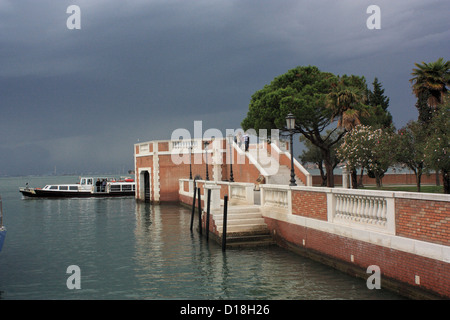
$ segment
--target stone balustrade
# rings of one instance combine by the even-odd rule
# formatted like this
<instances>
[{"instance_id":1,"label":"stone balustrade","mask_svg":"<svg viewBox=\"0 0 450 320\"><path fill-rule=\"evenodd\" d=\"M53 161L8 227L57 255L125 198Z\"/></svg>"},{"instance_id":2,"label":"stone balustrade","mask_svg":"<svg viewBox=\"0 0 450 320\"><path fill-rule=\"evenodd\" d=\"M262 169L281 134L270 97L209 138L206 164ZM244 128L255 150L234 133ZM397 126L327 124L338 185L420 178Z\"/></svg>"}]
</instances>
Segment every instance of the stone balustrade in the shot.
<instances>
[{"instance_id":1,"label":"stone balustrade","mask_svg":"<svg viewBox=\"0 0 450 320\"><path fill-rule=\"evenodd\" d=\"M268 208L281 209L285 210L290 211L291 207L290 194L291 196L290 188L288 187L273 185L261 185L261 206L264 208Z\"/></svg>"},{"instance_id":2,"label":"stone balustrade","mask_svg":"<svg viewBox=\"0 0 450 320\"><path fill-rule=\"evenodd\" d=\"M254 205L254 184L250 183L229 182L221 181L218 182L202 180L196 180L197 186L206 189L212 189L212 198L223 200L223 195L226 194L229 196L230 205L245 204ZM185 179L179 179L179 194L184 196L193 197L194 188L194 184L193 180ZM202 196L205 196L205 192ZM226 191L221 191L224 189Z\"/></svg>"}]
</instances>

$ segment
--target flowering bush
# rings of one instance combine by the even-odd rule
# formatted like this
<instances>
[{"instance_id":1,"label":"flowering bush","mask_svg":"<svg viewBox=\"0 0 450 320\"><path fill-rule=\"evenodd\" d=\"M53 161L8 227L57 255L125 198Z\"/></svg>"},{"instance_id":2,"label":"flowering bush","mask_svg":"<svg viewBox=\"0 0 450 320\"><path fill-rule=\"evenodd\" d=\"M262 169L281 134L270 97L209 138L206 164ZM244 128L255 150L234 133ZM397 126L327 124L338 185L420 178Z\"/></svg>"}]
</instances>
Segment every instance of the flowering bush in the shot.
<instances>
[{"instance_id":1,"label":"flowering bush","mask_svg":"<svg viewBox=\"0 0 450 320\"><path fill-rule=\"evenodd\" d=\"M393 144L393 136L385 130L381 129L373 129L372 127L368 126L359 125L345 135L343 139L343 142L337 150L337 154L340 160L346 162L349 170L354 170L358 168L367 168L369 176L375 177L377 181L377 185L381 187L381 178L387 170L395 161Z\"/></svg>"},{"instance_id":2,"label":"flowering bush","mask_svg":"<svg viewBox=\"0 0 450 320\"><path fill-rule=\"evenodd\" d=\"M445 103L440 106L436 110L431 121L428 126L427 131L428 137L425 144L423 156L425 164L429 168L442 171L444 186L444 193L450 194L450 98L447 97Z\"/></svg>"}]
</instances>

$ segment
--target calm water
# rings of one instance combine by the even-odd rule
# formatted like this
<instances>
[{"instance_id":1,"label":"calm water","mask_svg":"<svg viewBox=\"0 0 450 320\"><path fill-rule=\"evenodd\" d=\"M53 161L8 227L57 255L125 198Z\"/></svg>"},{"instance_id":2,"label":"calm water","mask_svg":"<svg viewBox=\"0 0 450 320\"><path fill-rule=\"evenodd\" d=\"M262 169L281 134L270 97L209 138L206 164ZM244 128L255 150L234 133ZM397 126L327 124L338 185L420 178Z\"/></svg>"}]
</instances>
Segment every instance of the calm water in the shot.
<instances>
[{"instance_id":1,"label":"calm water","mask_svg":"<svg viewBox=\"0 0 450 320\"><path fill-rule=\"evenodd\" d=\"M3 199L4 223L8 231L3 249L0 253L0 298L5 299L218 299L397 299L401 298L384 290L368 290L364 279L354 278L278 247L221 251L219 245L212 241L208 243L195 232L190 233L190 209L176 205L153 206L135 202L134 198L106 199L23 199L17 189L28 181L31 187L42 186L48 183L69 183L76 181L77 177L23 177L17 178L0 178L0 194ZM78 265L81 271L81 289L69 290L65 284L69 276L66 272L69 265Z\"/></svg>"}]
</instances>

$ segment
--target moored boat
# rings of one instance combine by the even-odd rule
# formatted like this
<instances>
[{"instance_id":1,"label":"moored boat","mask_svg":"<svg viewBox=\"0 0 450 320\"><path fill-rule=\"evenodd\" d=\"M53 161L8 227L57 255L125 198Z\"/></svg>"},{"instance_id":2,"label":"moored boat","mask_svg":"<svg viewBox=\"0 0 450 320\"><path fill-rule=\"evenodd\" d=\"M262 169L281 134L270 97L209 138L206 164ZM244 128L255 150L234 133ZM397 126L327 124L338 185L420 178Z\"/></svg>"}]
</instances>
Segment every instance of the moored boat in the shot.
<instances>
[{"instance_id":1,"label":"moored boat","mask_svg":"<svg viewBox=\"0 0 450 320\"><path fill-rule=\"evenodd\" d=\"M111 197L135 196L135 183L133 179L126 179L129 181L122 180L116 181L115 179L107 178L81 177L79 183L69 184L52 184L46 185L42 188L31 188L28 186L19 189L23 196L37 198L35 197L52 198L70 198Z\"/></svg>"}]
</instances>

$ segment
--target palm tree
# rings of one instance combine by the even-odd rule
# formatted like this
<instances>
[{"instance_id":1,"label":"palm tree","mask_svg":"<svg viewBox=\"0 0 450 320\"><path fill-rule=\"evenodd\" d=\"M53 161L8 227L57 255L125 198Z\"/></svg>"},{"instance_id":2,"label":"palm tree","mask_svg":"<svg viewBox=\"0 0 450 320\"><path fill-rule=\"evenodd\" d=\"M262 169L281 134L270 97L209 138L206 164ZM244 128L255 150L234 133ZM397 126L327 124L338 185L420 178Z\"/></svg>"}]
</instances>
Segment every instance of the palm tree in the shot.
<instances>
[{"instance_id":1,"label":"palm tree","mask_svg":"<svg viewBox=\"0 0 450 320\"><path fill-rule=\"evenodd\" d=\"M415 63L416 69L413 69L412 75L415 76L410 81L412 84L413 93L417 96L418 100L419 118L425 118L428 124L431 120L432 109L435 110L437 106L443 102L445 94L448 92L447 87L450 83L450 61L445 61L441 56L437 61L428 63L422 62L422 64ZM437 169L436 174L436 185L440 184ZM426 104L428 104L431 108L427 108ZM420 101L423 101L422 106Z\"/></svg>"},{"instance_id":2,"label":"palm tree","mask_svg":"<svg viewBox=\"0 0 450 320\"><path fill-rule=\"evenodd\" d=\"M434 108L439 104L443 102L443 98L446 92L450 82L450 61L445 61L440 57L437 61L428 63L422 62L422 64L415 63L416 67L411 74L415 77L410 80L414 94L419 98L425 94L429 94L428 101L427 101L430 106Z\"/></svg>"},{"instance_id":3,"label":"palm tree","mask_svg":"<svg viewBox=\"0 0 450 320\"><path fill-rule=\"evenodd\" d=\"M347 131L351 130L361 123L362 118L368 115L365 104L367 97L367 88L364 79L353 76L349 77L344 75L337 84L332 89L328 96L328 106L332 112L332 120L338 116L338 127L345 129Z\"/></svg>"},{"instance_id":4,"label":"palm tree","mask_svg":"<svg viewBox=\"0 0 450 320\"><path fill-rule=\"evenodd\" d=\"M339 80L332 88L327 97L327 105L330 109L332 113L331 119L338 117L338 127L342 128L346 131L350 131L362 123L362 118L370 115L365 104L367 102L368 92L367 86L364 77L350 76L343 75ZM356 170L351 170L352 187L356 189L357 187L357 175Z\"/></svg>"}]
</instances>

